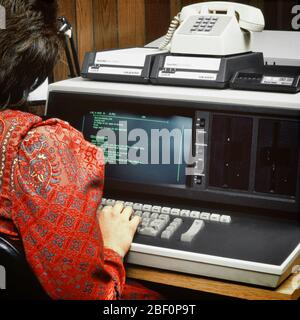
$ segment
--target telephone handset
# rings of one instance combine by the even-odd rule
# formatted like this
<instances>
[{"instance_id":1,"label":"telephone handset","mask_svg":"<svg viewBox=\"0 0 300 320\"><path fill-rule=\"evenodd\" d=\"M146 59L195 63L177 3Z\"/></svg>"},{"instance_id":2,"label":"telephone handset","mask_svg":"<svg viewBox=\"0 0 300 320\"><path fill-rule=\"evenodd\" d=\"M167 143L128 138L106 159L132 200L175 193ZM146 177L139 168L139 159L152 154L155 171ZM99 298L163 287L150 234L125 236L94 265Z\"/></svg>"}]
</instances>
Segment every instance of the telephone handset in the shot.
<instances>
[{"instance_id":1,"label":"telephone handset","mask_svg":"<svg viewBox=\"0 0 300 320\"><path fill-rule=\"evenodd\" d=\"M265 24L264 17L260 9L247 5L228 2L205 2L184 7L180 13L175 17L161 46L160 49L168 49L173 53L179 53L203 55L228 55L246 52L250 50L250 32L258 32L263 31Z\"/></svg>"}]
</instances>

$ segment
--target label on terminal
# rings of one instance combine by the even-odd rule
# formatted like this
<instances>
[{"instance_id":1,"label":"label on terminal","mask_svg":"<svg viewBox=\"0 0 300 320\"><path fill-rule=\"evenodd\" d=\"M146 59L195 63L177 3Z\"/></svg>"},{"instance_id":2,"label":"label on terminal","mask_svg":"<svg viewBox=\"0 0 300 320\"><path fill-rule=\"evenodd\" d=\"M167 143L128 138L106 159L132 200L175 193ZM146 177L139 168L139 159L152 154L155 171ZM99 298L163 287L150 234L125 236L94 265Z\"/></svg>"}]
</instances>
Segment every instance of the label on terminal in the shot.
<instances>
[{"instance_id":1,"label":"label on terminal","mask_svg":"<svg viewBox=\"0 0 300 320\"><path fill-rule=\"evenodd\" d=\"M290 86L293 84L294 80L294 78L288 77L278 77L268 76L264 76L261 82L263 84L275 85Z\"/></svg>"},{"instance_id":2,"label":"label on terminal","mask_svg":"<svg viewBox=\"0 0 300 320\"><path fill-rule=\"evenodd\" d=\"M142 72L142 69L132 68L124 68L106 67L89 67L89 73L102 74L122 75L135 76L141 76Z\"/></svg>"},{"instance_id":3,"label":"label on terminal","mask_svg":"<svg viewBox=\"0 0 300 320\"><path fill-rule=\"evenodd\" d=\"M159 73L159 77L162 78L171 78L186 79L197 80L212 81L216 81L217 77L217 74L215 73L194 72L182 71L168 72L164 71L160 71Z\"/></svg>"}]
</instances>

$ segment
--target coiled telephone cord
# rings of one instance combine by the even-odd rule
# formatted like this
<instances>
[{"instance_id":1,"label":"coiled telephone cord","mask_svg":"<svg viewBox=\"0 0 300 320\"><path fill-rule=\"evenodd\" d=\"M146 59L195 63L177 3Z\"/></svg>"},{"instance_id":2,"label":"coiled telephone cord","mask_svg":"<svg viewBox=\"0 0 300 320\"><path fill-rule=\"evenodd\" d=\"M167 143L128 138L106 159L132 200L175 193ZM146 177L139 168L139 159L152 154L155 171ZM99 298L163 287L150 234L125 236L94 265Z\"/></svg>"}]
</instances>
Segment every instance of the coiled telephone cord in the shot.
<instances>
[{"instance_id":1,"label":"coiled telephone cord","mask_svg":"<svg viewBox=\"0 0 300 320\"><path fill-rule=\"evenodd\" d=\"M160 50L165 50L171 41L174 34L174 33L180 24L181 22L180 17L180 13L174 17L171 23L167 33L163 41L159 47Z\"/></svg>"}]
</instances>

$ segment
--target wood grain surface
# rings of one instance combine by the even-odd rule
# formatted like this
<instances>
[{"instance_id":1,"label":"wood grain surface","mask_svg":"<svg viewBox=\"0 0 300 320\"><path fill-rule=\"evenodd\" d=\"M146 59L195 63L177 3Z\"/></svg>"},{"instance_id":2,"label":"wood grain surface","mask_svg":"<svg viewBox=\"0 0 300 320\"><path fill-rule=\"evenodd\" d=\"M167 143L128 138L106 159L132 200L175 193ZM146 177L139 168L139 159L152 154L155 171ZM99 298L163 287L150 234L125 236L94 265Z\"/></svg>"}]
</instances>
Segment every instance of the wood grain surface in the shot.
<instances>
[{"instance_id":1,"label":"wood grain surface","mask_svg":"<svg viewBox=\"0 0 300 320\"><path fill-rule=\"evenodd\" d=\"M209 293L223 296L249 300L297 300L300 296L300 273L291 275L278 289L271 289L252 286L245 284L235 283L227 281L206 278L198 276L184 274L157 269L142 267L141 266L129 265L127 268L127 277L132 279L139 280L181 288L189 289L205 293Z\"/></svg>"}]
</instances>

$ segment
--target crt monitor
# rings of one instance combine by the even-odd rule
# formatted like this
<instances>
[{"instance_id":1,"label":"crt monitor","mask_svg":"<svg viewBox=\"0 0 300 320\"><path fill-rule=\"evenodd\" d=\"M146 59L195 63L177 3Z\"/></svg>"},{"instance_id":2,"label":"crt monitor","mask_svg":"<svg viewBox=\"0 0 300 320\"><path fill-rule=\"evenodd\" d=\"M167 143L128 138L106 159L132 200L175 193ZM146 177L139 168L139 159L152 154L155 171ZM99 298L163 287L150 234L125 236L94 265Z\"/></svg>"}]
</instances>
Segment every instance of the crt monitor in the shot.
<instances>
[{"instance_id":1,"label":"crt monitor","mask_svg":"<svg viewBox=\"0 0 300 320\"><path fill-rule=\"evenodd\" d=\"M192 133L193 119L185 116L167 115L162 116L136 113L130 113L122 111L91 111L82 116L82 131L87 140L103 149L106 162L106 179L111 179L142 184L157 185L186 185L187 167L190 155L192 142Z\"/></svg>"}]
</instances>

